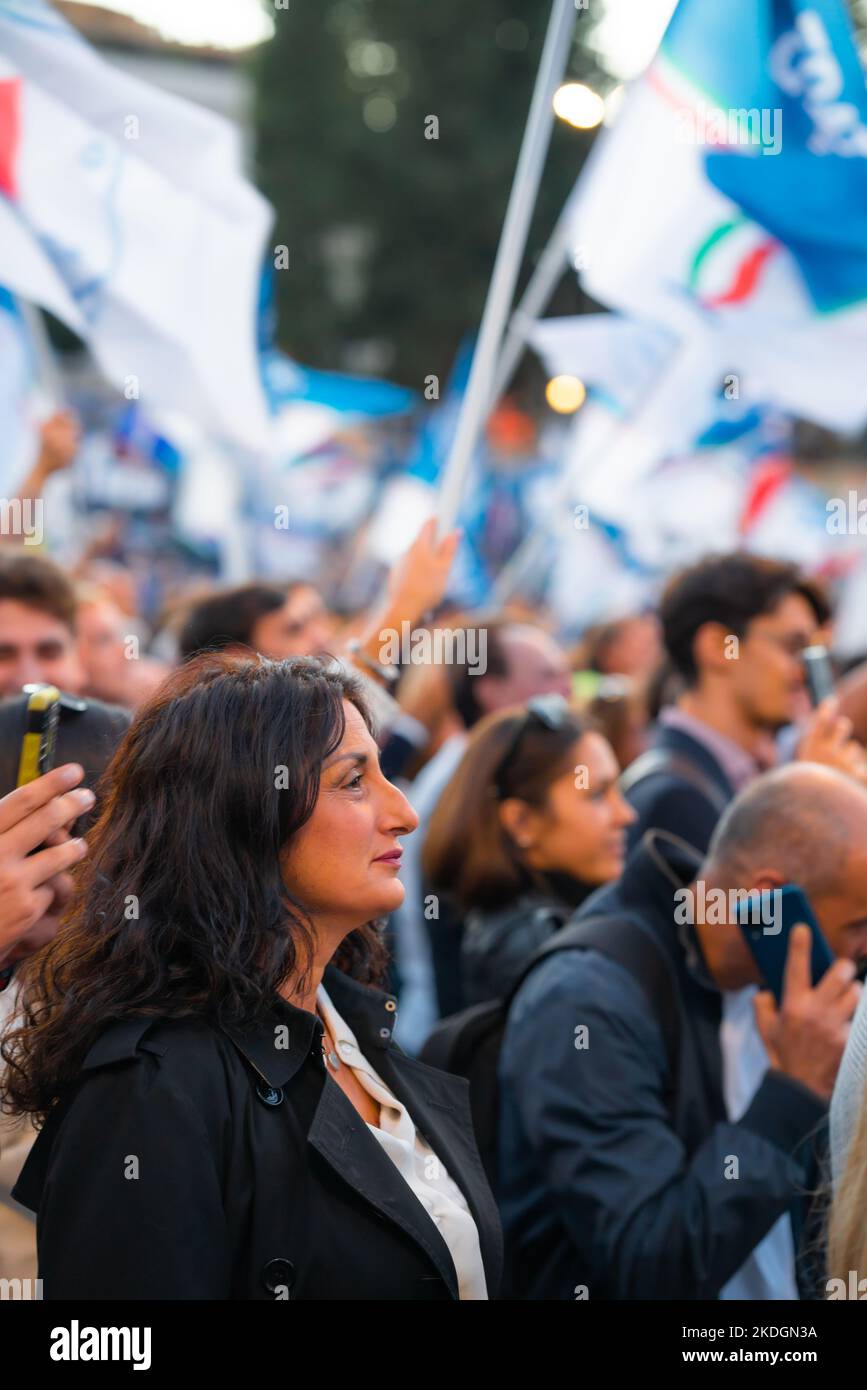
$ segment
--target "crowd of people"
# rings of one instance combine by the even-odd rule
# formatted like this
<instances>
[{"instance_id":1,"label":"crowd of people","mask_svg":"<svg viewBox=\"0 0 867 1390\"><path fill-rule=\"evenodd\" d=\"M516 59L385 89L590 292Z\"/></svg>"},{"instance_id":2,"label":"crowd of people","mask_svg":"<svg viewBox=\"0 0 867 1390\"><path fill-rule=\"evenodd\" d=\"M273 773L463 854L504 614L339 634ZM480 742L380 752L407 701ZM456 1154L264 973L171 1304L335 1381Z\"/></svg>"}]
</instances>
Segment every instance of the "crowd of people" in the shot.
<instances>
[{"instance_id":1,"label":"crowd of people","mask_svg":"<svg viewBox=\"0 0 867 1390\"><path fill-rule=\"evenodd\" d=\"M0 1101L0 1278L41 1278L45 1299L826 1299L867 1279L867 1013L859 983L867 957L867 669L836 670L837 694L811 699L803 653L833 646L833 600L794 565L743 552L710 556L672 576L658 601L565 647L542 612L518 603L496 613L463 613L444 601L458 537L428 524L388 576L380 604L350 617L333 613L311 583L254 583L187 595L148 630L120 576L94 566L70 573L25 545L0 548ZM818 973L810 923L778 928L782 986L775 994L740 923L743 902L771 900L795 885L834 961ZM28 688L45 683L64 691L53 771L16 786ZM447 660L391 661L385 638L407 628L460 635Z\"/></svg>"}]
</instances>

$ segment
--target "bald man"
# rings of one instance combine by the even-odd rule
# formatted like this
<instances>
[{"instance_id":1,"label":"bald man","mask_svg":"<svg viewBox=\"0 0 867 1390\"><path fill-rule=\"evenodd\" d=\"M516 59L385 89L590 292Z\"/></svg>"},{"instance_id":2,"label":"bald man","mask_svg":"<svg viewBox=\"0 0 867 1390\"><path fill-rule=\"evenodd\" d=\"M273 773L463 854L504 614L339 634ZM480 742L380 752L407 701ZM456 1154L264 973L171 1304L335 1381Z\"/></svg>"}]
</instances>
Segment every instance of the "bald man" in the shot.
<instances>
[{"instance_id":1,"label":"bald man","mask_svg":"<svg viewBox=\"0 0 867 1390\"><path fill-rule=\"evenodd\" d=\"M527 1298L787 1299L817 1293L816 1272L796 1260L809 1214L803 1194L818 1185L817 1162L833 1085L859 995L854 962L867 953L867 791L833 769L800 762L759 777L732 803L718 825L704 862L683 840L651 830L629 856L622 878L585 902L575 920L597 923L598 946L561 952L539 963L520 986L510 1009L501 1056L500 1201L506 1240L508 1293ZM810 979L810 932L796 927L789 945L782 1007L759 988L759 975L733 914L745 890L771 890L794 881L806 892L837 961L815 988Z\"/></svg>"}]
</instances>

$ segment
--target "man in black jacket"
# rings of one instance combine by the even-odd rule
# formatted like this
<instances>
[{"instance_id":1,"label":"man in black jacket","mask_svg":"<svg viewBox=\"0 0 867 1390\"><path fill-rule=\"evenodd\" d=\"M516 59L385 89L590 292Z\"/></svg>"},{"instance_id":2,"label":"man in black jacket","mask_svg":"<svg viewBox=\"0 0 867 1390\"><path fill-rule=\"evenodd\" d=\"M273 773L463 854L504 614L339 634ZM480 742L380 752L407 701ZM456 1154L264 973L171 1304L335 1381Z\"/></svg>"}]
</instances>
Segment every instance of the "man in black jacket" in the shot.
<instances>
[{"instance_id":1,"label":"man in black jacket","mask_svg":"<svg viewBox=\"0 0 867 1390\"><path fill-rule=\"evenodd\" d=\"M775 734L809 713L802 655L830 614L822 592L792 565L744 553L705 558L674 577L663 595L660 612L666 655L681 693L661 711L651 747L623 775L623 789L638 816L628 833L628 847L633 848L648 829L662 829L685 838L700 852L706 850L714 827L727 803L757 775L776 761ZM861 750L847 741L851 726L830 707L816 714L799 746L798 756L852 770Z\"/></svg>"},{"instance_id":2,"label":"man in black jacket","mask_svg":"<svg viewBox=\"0 0 867 1390\"><path fill-rule=\"evenodd\" d=\"M858 994L852 960L867 952L867 791L832 769L796 763L760 778L729 807L705 860L673 836L651 831L629 860L621 880L595 894L577 915L631 921L653 937L671 979L671 1011L678 1014L676 1057L668 1055L665 1017L637 977L596 949L565 950L537 965L519 989L509 1014L501 1057L500 1202L507 1245L507 1287L512 1296L547 1299L797 1297L794 1257L805 1215L800 1196L814 1178L815 1148ZM702 908L737 891L773 889L796 879L807 893L833 952L842 957L813 989L809 978L809 936L792 933L782 1010L777 1013L770 995L759 995L759 1034L742 1005L751 1005L758 973L736 924Z\"/></svg>"}]
</instances>

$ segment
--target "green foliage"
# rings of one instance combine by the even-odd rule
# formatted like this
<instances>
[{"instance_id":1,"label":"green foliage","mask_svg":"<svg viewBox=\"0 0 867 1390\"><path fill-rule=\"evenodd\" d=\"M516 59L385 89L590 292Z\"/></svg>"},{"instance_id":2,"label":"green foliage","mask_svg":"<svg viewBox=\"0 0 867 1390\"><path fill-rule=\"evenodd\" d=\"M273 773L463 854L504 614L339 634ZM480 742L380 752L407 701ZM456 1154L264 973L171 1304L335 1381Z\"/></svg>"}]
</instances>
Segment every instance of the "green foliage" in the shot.
<instances>
[{"instance_id":1,"label":"green foliage","mask_svg":"<svg viewBox=\"0 0 867 1390\"><path fill-rule=\"evenodd\" d=\"M275 9L276 33L257 53L257 159L260 186L278 210L274 242L289 247L289 269L276 272L280 342L298 359L325 367L359 365L351 347L373 340L384 347L380 368L417 389L429 372L446 376L461 336L479 322L522 136L550 9L550 0L355 0L290 0L288 10ZM548 237L588 149L591 137L556 123L523 269L524 280ZM577 9L571 76L599 82L584 44L589 19ZM431 115L439 121L439 139L424 137Z\"/></svg>"}]
</instances>

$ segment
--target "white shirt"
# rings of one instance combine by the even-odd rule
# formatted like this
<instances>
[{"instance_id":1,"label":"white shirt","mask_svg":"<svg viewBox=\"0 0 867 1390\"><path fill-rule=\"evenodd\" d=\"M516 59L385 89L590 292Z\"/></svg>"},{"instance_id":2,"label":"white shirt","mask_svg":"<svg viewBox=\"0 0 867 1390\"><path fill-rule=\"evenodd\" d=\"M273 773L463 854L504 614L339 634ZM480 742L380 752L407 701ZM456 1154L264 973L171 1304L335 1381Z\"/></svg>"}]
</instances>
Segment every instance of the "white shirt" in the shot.
<instances>
[{"instance_id":1,"label":"white shirt","mask_svg":"<svg viewBox=\"0 0 867 1390\"><path fill-rule=\"evenodd\" d=\"M723 1064L724 1098L729 1119L735 1123L746 1112L769 1067L769 1060L755 1021L753 1001L758 987L751 985L742 990L723 992L723 1016L720 1033ZM720 1299L779 1300L798 1300L800 1296L795 1277L795 1253L790 1214L784 1212L720 1292Z\"/></svg>"},{"instance_id":2,"label":"white shirt","mask_svg":"<svg viewBox=\"0 0 867 1390\"><path fill-rule=\"evenodd\" d=\"M406 1108L395 1096L364 1057L352 1032L334 1007L324 987L320 985L317 994L317 1005L333 1039L341 1065L350 1067L359 1083L380 1104L380 1124L367 1126L435 1224L451 1255L456 1271L460 1300L485 1300L488 1296L477 1228L462 1192L448 1174L440 1160L420 1137Z\"/></svg>"}]
</instances>

